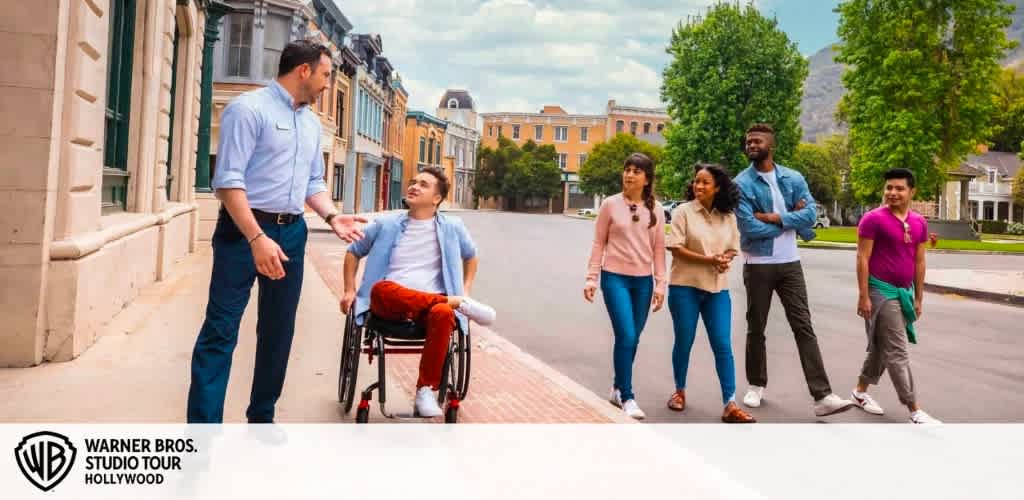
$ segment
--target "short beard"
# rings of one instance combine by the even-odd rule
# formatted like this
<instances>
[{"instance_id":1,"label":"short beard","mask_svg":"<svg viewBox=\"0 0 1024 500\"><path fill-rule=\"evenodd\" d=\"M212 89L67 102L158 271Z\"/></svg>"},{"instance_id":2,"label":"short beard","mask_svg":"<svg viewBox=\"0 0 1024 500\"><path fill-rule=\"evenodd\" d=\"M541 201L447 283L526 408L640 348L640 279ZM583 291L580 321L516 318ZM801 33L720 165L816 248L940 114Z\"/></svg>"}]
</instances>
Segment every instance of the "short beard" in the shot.
<instances>
[{"instance_id":1,"label":"short beard","mask_svg":"<svg viewBox=\"0 0 1024 500\"><path fill-rule=\"evenodd\" d=\"M759 162L763 161L769 157L769 151L763 150L758 153L747 153L746 155L748 159L754 162Z\"/></svg>"}]
</instances>

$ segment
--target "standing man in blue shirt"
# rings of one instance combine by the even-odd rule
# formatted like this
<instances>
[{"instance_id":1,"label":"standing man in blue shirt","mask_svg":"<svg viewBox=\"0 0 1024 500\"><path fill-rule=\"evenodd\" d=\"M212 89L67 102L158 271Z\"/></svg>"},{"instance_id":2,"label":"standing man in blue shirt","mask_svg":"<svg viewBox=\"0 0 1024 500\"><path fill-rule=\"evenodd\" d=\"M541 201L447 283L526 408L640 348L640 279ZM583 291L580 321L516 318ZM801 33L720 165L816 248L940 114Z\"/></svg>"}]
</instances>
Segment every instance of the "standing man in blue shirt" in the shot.
<instances>
[{"instance_id":1,"label":"standing man in blue shirt","mask_svg":"<svg viewBox=\"0 0 1024 500\"><path fill-rule=\"evenodd\" d=\"M256 360L250 402L246 414L249 423L273 423L275 405L282 389L294 332L295 318L301 290L307 230L303 215L305 203L324 219L339 238L350 242L363 237L360 225L366 219L338 214L325 189L323 156L320 148L321 126L310 107L328 85L333 71L329 48L306 41L289 42L281 54L278 77L266 87L240 95L230 103L222 114L216 170L211 184L222 204L212 241L214 259L206 317L193 351L187 413L188 423L222 423L226 388L240 323L254 280L259 280Z\"/></svg>"},{"instance_id":2,"label":"standing man in blue shirt","mask_svg":"<svg viewBox=\"0 0 1024 500\"><path fill-rule=\"evenodd\" d=\"M816 205L802 174L774 162L775 133L769 124L757 124L748 129L745 139L745 152L752 163L735 178L741 194L736 214L741 236L741 247L745 260L743 276L747 294L747 312L746 373L750 387L742 402L749 407L760 407L767 382L765 331L773 293L778 294L795 337L801 364L814 403L814 411L817 416L829 415L850 409L854 403L839 397L832 392L811 321L806 288L797 246L797 236L807 241L815 237L813 226L816 220Z\"/></svg>"}]
</instances>

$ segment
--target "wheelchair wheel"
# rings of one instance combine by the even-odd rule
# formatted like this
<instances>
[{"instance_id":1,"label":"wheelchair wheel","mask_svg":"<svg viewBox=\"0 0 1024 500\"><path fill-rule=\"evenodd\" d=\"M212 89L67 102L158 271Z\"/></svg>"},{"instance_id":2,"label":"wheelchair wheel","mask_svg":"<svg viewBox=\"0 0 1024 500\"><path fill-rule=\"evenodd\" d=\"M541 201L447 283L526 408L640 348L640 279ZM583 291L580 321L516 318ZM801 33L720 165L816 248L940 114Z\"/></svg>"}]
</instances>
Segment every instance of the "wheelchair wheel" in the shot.
<instances>
[{"instance_id":1,"label":"wheelchair wheel","mask_svg":"<svg viewBox=\"0 0 1024 500\"><path fill-rule=\"evenodd\" d=\"M369 417L369 408L358 408L356 415L356 423L368 423Z\"/></svg>"},{"instance_id":2,"label":"wheelchair wheel","mask_svg":"<svg viewBox=\"0 0 1024 500\"><path fill-rule=\"evenodd\" d=\"M458 407L449 406L445 412L445 420L444 418L445 423L457 423L458 417Z\"/></svg>"},{"instance_id":3,"label":"wheelchair wheel","mask_svg":"<svg viewBox=\"0 0 1024 500\"><path fill-rule=\"evenodd\" d=\"M469 381L470 377L471 355L471 338L467 332L467 335L461 335L457 346L461 353L461 361L459 365L461 368L456 379L456 388L459 394L460 399L466 399L468 392Z\"/></svg>"},{"instance_id":4,"label":"wheelchair wheel","mask_svg":"<svg viewBox=\"0 0 1024 500\"><path fill-rule=\"evenodd\" d=\"M354 399L361 347L361 328L356 326L354 314L350 314L346 319L339 371L338 392L338 400L343 406L343 410L346 414L350 412Z\"/></svg>"},{"instance_id":5,"label":"wheelchair wheel","mask_svg":"<svg viewBox=\"0 0 1024 500\"><path fill-rule=\"evenodd\" d=\"M438 394L438 404L443 406L447 402L449 390L454 390L458 399L464 399L464 394L461 389L466 385L465 378L469 374L465 372L466 365L465 362L467 350L466 347L467 344L465 336L457 331L453 334L453 340L450 346L443 365Z\"/></svg>"}]
</instances>

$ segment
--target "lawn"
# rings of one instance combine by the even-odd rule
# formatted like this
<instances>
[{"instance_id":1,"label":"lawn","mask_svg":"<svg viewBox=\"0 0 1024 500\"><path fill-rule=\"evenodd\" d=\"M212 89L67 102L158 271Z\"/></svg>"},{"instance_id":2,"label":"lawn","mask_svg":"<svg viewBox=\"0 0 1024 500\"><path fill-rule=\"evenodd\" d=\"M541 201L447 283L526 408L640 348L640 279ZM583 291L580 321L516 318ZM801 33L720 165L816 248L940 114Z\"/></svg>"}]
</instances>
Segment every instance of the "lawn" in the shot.
<instances>
[{"instance_id":1,"label":"lawn","mask_svg":"<svg viewBox=\"0 0 1024 500\"><path fill-rule=\"evenodd\" d=\"M936 249L986 251L995 251L1019 253L1024 253L1024 240L1020 243L994 243L986 241L956 240L947 240L939 239ZM826 242L849 243L856 243L857 239L856 227L831 227L833 228L817 229L817 238L813 241ZM1002 236L985 235L985 237L1001 238Z\"/></svg>"}]
</instances>

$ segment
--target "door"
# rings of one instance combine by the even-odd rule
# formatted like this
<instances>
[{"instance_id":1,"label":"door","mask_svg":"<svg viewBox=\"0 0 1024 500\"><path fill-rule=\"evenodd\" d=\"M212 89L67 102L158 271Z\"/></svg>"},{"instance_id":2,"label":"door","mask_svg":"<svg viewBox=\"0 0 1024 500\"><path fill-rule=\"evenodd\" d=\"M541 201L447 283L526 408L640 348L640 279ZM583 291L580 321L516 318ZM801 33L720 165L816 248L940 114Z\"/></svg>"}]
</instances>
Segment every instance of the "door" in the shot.
<instances>
[{"instance_id":1,"label":"door","mask_svg":"<svg viewBox=\"0 0 1024 500\"><path fill-rule=\"evenodd\" d=\"M377 177L378 165L372 164L364 164L361 173L360 179L361 183L360 196L360 202L359 213L369 213L375 211L377 187Z\"/></svg>"}]
</instances>

